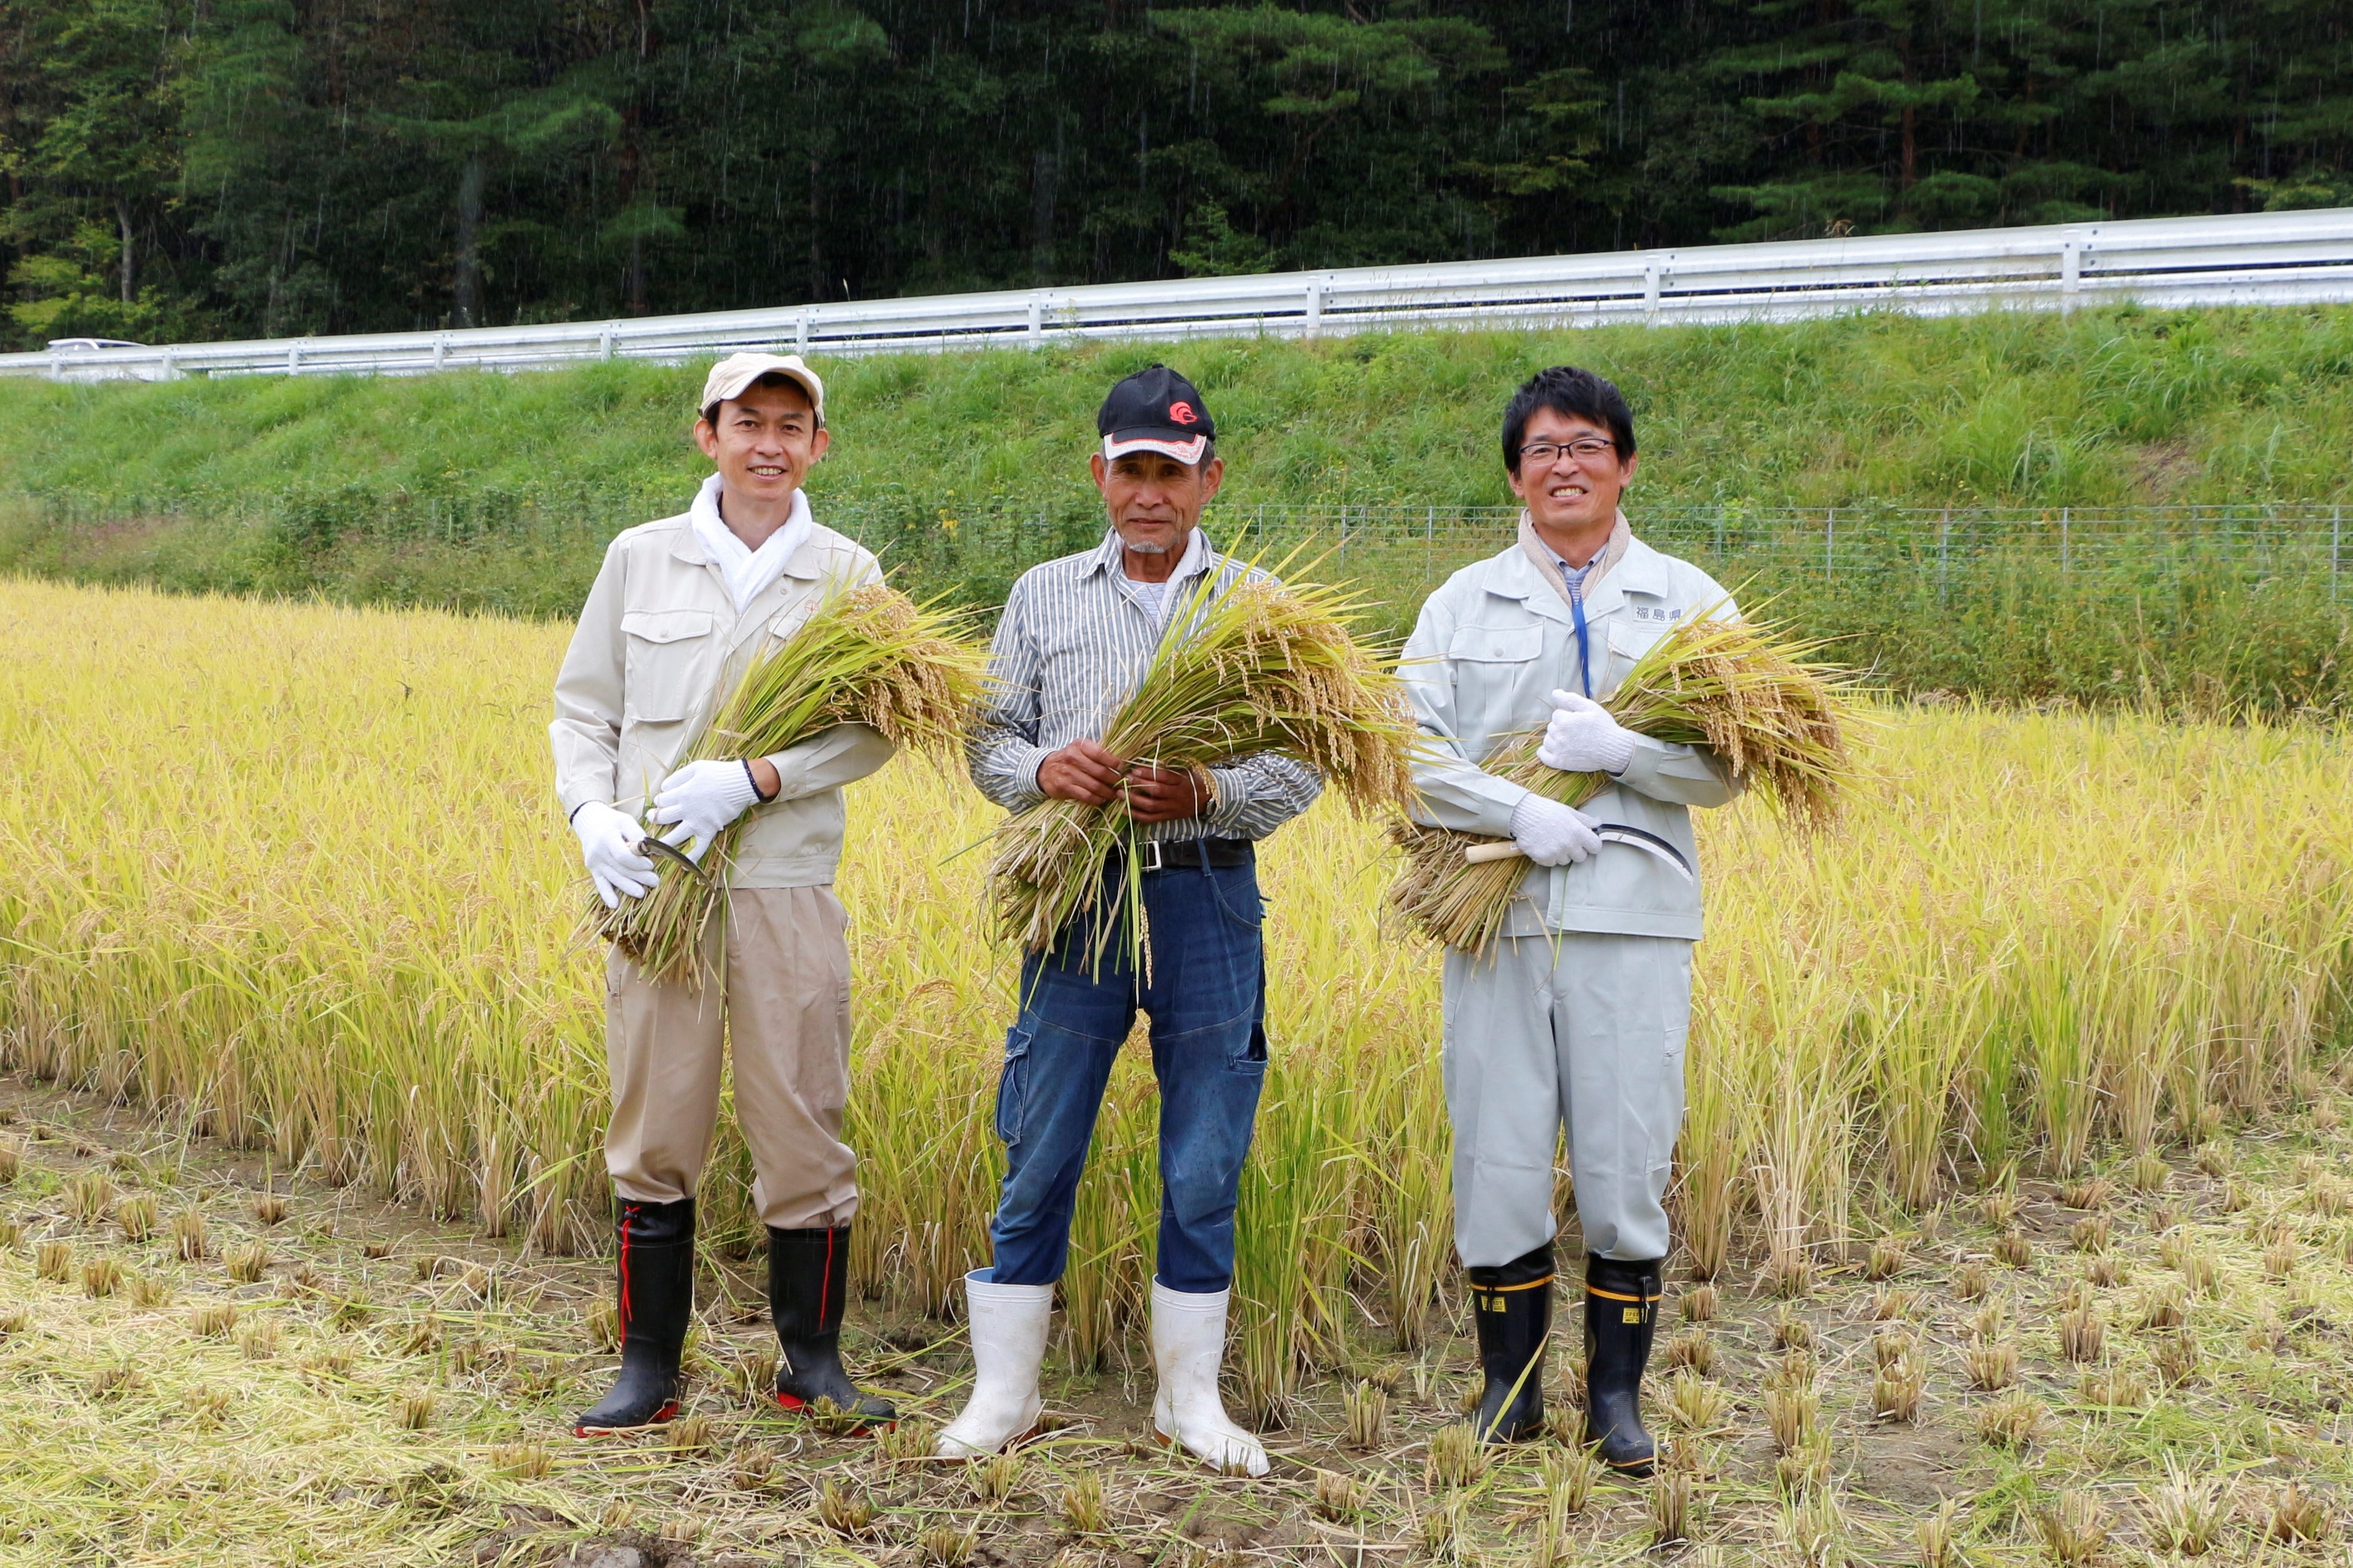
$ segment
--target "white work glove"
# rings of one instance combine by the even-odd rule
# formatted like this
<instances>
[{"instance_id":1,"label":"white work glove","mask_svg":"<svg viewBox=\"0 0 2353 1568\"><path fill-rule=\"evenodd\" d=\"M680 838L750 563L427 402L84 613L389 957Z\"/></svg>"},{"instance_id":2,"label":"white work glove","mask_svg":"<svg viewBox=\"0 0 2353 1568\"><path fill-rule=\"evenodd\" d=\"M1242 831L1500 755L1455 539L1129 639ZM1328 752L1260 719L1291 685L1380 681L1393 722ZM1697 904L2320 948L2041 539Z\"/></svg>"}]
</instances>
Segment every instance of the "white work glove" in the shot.
<instances>
[{"instance_id":1,"label":"white work glove","mask_svg":"<svg viewBox=\"0 0 2353 1568\"><path fill-rule=\"evenodd\" d=\"M572 816L571 824L579 837L585 864L601 900L608 910L617 909L622 896L640 897L653 890L658 878L654 862L638 851L646 832L637 820L609 805L593 802L582 805Z\"/></svg>"},{"instance_id":2,"label":"white work glove","mask_svg":"<svg viewBox=\"0 0 2353 1568\"><path fill-rule=\"evenodd\" d=\"M1542 867L1582 863L1600 849L1596 821L1581 812L1531 792L1515 806L1510 824L1514 844L1525 858Z\"/></svg>"},{"instance_id":3,"label":"white work glove","mask_svg":"<svg viewBox=\"0 0 2353 1568\"><path fill-rule=\"evenodd\" d=\"M670 775L658 793L649 816L655 823L674 827L660 841L675 847L692 840L699 841L688 857L698 862L718 835L759 798L747 762L706 760L689 763Z\"/></svg>"},{"instance_id":4,"label":"white work glove","mask_svg":"<svg viewBox=\"0 0 2353 1568\"><path fill-rule=\"evenodd\" d=\"M1598 702L1576 693L1556 689L1548 699L1554 707L1537 758L1544 765L1565 772L1604 773L1616 776L1632 761L1635 733L1619 724Z\"/></svg>"}]
</instances>

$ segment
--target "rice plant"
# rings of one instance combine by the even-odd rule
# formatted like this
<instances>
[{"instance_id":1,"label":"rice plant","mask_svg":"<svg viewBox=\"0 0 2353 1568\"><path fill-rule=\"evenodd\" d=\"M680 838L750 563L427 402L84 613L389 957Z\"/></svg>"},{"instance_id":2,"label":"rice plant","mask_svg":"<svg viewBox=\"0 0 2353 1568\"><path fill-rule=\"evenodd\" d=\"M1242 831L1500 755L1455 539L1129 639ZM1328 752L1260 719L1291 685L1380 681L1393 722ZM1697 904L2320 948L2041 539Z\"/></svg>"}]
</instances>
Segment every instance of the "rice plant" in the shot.
<instances>
[{"instance_id":1,"label":"rice plant","mask_svg":"<svg viewBox=\"0 0 2353 1568\"><path fill-rule=\"evenodd\" d=\"M73 1269L73 1250L69 1243L60 1239L53 1239L41 1242L36 1251L36 1273L39 1279L63 1284L70 1279Z\"/></svg>"},{"instance_id":2,"label":"rice plant","mask_svg":"<svg viewBox=\"0 0 2353 1568\"><path fill-rule=\"evenodd\" d=\"M2070 1489L2063 1491L2055 1504L2036 1511L2035 1525L2053 1560L2064 1568L2080 1568L2095 1561L2105 1551L2108 1539L2106 1509L2088 1493Z\"/></svg>"},{"instance_id":3,"label":"rice plant","mask_svg":"<svg viewBox=\"0 0 2353 1568\"><path fill-rule=\"evenodd\" d=\"M1945 1499L1915 1526L1915 1568L1952 1568L1959 1557L1957 1527L1958 1506L1957 1500Z\"/></svg>"},{"instance_id":4,"label":"rice plant","mask_svg":"<svg viewBox=\"0 0 2353 1568\"><path fill-rule=\"evenodd\" d=\"M2168 1387L2179 1388L2195 1382L2200 1373L2202 1357L2196 1338L2185 1327L2159 1339L2152 1347L2152 1358L2161 1379Z\"/></svg>"},{"instance_id":5,"label":"rice plant","mask_svg":"<svg viewBox=\"0 0 2353 1568\"><path fill-rule=\"evenodd\" d=\"M210 1254L210 1240L205 1219L200 1211L189 1208L175 1215L172 1226L174 1247L183 1261L201 1261Z\"/></svg>"},{"instance_id":6,"label":"rice plant","mask_svg":"<svg viewBox=\"0 0 2353 1568\"><path fill-rule=\"evenodd\" d=\"M1353 1450L1368 1453L1377 1450L1386 1445L1388 1413L1388 1394L1372 1382L1360 1381L1344 1401L1344 1445Z\"/></svg>"},{"instance_id":7,"label":"rice plant","mask_svg":"<svg viewBox=\"0 0 2353 1568\"><path fill-rule=\"evenodd\" d=\"M1601 1468L1592 1454L1581 1446L1567 1446L1546 1451L1542 1457L1540 1472L1547 1513L1563 1520L1583 1513L1588 1506Z\"/></svg>"},{"instance_id":8,"label":"rice plant","mask_svg":"<svg viewBox=\"0 0 2353 1568\"><path fill-rule=\"evenodd\" d=\"M1080 1471L1066 1483L1060 1499L1060 1511L1065 1529L1079 1536L1102 1536L1109 1533L1109 1516L1103 1477L1099 1471L1090 1468ZM1322 1472L1319 1472L1318 1496L1322 1496Z\"/></svg>"},{"instance_id":9,"label":"rice plant","mask_svg":"<svg viewBox=\"0 0 2353 1568\"><path fill-rule=\"evenodd\" d=\"M2094 1305L2087 1303L2069 1309L2058 1317L2057 1336L2060 1352L2066 1361L2082 1363L2098 1361L2105 1352L2105 1321Z\"/></svg>"},{"instance_id":10,"label":"rice plant","mask_svg":"<svg viewBox=\"0 0 2353 1568\"><path fill-rule=\"evenodd\" d=\"M789 638L756 658L678 760L767 756L843 722L867 723L899 746L950 758L960 742L962 723L979 690L982 654L968 640L965 616L922 605L879 584L829 593ZM609 911L594 903L587 915L594 927L653 975L684 980L706 962L703 934L719 907L724 868L747 823L740 818L697 851L693 868L665 859L654 891Z\"/></svg>"},{"instance_id":11,"label":"rice plant","mask_svg":"<svg viewBox=\"0 0 2353 1568\"><path fill-rule=\"evenodd\" d=\"M994 1507L1005 1503L1021 1485L1026 1473L1026 1459L1017 1448L967 1461L967 1480L974 1498L985 1505Z\"/></svg>"},{"instance_id":12,"label":"rice plant","mask_svg":"<svg viewBox=\"0 0 2353 1568\"><path fill-rule=\"evenodd\" d=\"M1693 1522L1694 1484L1692 1474L1682 1468L1662 1468L1653 1478L1649 1494L1651 1539L1655 1546L1665 1546L1689 1540Z\"/></svg>"},{"instance_id":13,"label":"rice plant","mask_svg":"<svg viewBox=\"0 0 2353 1568\"><path fill-rule=\"evenodd\" d=\"M1757 784L1793 822L1807 829L1824 827L1836 817L1841 793L1853 780L1845 731L1859 714L1844 691L1845 674L1831 667L1808 661L1818 647L1792 639L1763 622L1731 622L1702 614L1686 618L1643 653L1606 705L1620 724L1640 734L1672 742L1706 745L1741 782ZM1482 953L1491 945L1527 872L1527 862L1514 856L1472 861L1467 852L1490 840L1406 820L1392 830L1406 863L1390 892L1401 917L1445 944ZM1536 758L1542 732L1533 731L1504 742L1482 764L1489 771L1572 807L1591 799L1608 782L1602 775L1548 769Z\"/></svg>"},{"instance_id":14,"label":"rice plant","mask_svg":"<svg viewBox=\"0 0 2353 1568\"><path fill-rule=\"evenodd\" d=\"M119 1200L114 1208L115 1220L126 1241L135 1244L143 1243L153 1236L160 1223L157 1203L150 1194L136 1194Z\"/></svg>"},{"instance_id":15,"label":"rice plant","mask_svg":"<svg viewBox=\"0 0 2353 1568\"><path fill-rule=\"evenodd\" d=\"M541 710L564 628L497 620L10 585L4 646L20 700L0 708L0 753L10 757L9 899L0 906L0 1068L132 1096L215 1136L553 1253L596 1246L603 1234L601 970L550 911L575 897L574 856L547 816ZM2010 1264L2034 1264L2004 1165L2037 1166L2052 1150L2040 1073L2086 1074L2095 1133L2139 1052L2165 1034L2155 1114L2214 1143L2177 1185L2185 1212L2236 1170L2221 1121L2286 1108L2314 1053L2342 1026L2332 974L2353 885L2308 876L2353 816L2353 778L2317 730L1920 709L1859 733L1844 827L1807 840L1747 801L1701 819L1711 937L1699 947L1675 1199L1710 1273L1802 1290L1856 1231L1854 1205L1883 1192L1898 1212L1877 1225L1911 1235L1922 1171L1989 1173L1974 1201ZM1321 805L1266 844L1270 1030L1279 1040L1243 1229L1268 1238L1234 1309L1257 1400L1328 1353L1359 1272L1399 1342L1419 1343L1452 1263L1433 954L1384 936L1376 889L1394 865L1377 830ZM989 1104L1011 964L978 921L984 867L948 852L986 838L993 815L968 789L901 763L852 790L841 880L860 987L848 1139L862 1154L852 1287L911 1310L940 1310L984 1256L998 1169ZM1149 1079L1124 1056L1078 1202L1105 1248L1097 1283L1115 1335L1148 1287L1155 1147ZM741 1137L725 1126L712 1152L707 1222L718 1248L755 1234ZM423 755L467 812L388 810L374 782ZM2025 1020L2038 987L2083 1026L2085 1061L2038 1055ZM89 749L150 759L98 806L67 787ZM2265 811L2217 816L2253 744L2266 758ZM193 1205L172 1217L168 1239L192 1263L221 1250ZM1949 1081L1934 1131L1886 1085ZM2201 1300L2221 1289L2220 1268L2187 1240L2179 1276ZM388 730L375 673L396 667L418 692ZM291 840L267 832L295 795L323 831ZM61 1282L77 1278L71 1244L35 1230ZM2056 954L2073 986L2063 994L2020 952ZM301 723L277 717L285 692L301 693ZM216 918L227 886L240 889L237 919Z\"/></svg>"},{"instance_id":16,"label":"rice plant","mask_svg":"<svg viewBox=\"0 0 2353 1568\"><path fill-rule=\"evenodd\" d=\"M2012 1391L1984 1405L1978 1413L1979 1437L1991 1446L2021 1450L2042 1440L2050 1428L2050 1418L2047 1407L2022 1391Z\"/></svg>"},{"instance_id":17,"label":"rice plant","mask_svg":"<svg viewBox=\"0 0 2353 1568\"><path fill-rule=\"evenodd\" d=\"M917 1535L915 1543L918 1561L926 1568L964 1568L972 1559L978 1546L978 1522L960 1529L949 1521L939 1521L925 1526Z\"/></svg>"},{"instance_id":18,"label":"rice plant","mask_svg":"<svg viewBox=\"0 0 2353 1568\"><path fill-rule=\"evenodd\" d=\"M1220 594L1211 574L1170 611L1167 635L1104 729L1101 743L1117 758L1197 773L1257 752L1278 751L1315 765L1345 798L1375 813L1402 805L1410 791L1405 759L1417 739L1398 685L1348 633L1363 609L1344 589L1246 576ZM989 872L990 897L1001 934L1025 950L1042 950L1081 913L1092 915L1087 949L1100 957L1115 931L1124 931L1131 963L1140 972L1144 947L1139 855L1125 854L1114 908L1101 907L1105 865L1115 847L1134 848L1134 828L1121 799L1102 806L1050 799L1010 816L997 828Z\"/></svg>"},{"instance_id":19,"label":"rice plant","mask_svg":"<svg viewBox=\"0 0 2353 1568\"><path fill-rule=\"evenodd\" d=\"M2204 1556L2219 1543L2229 1519L2229 1495L2225 1481L2219 1476L2185 1470L2173 1455L2165 1456L2166 1479L2150 1498L2147 1513L2150 1536L2162 1550L2183 1557Z\"/></svg>"},{"instance_id":20,"label":"rice plant","mask_svg":"<svg viewBox=\"0 0 2353 1568\"><path fill-rule=\"evenodd\" d=\"M2017 1343L2008 1340L1984 1341L1974 1341L1964 1349L1964 1363L1970 1387L1982 1392L1995 1392L2010 1386L2018 1378L2020 1360Z\"/></svg>"},{"instance_id":21,"label":"rice plant","mask_svg":"<svg viewBox=\"0 0 2353 1568\"><path fill-rule=\"evenodd\" d=\"M818 1521L836 1534L853 1539L865 1535L872 1526L877 1512L871 1499L863 1490L852 1490L838 1479L829 1478L825 1480L818 1497L816 1510Z\"/></svg>"},{"instance_id":22,"label":"rice plant","mask_svg":"<svg viewBox=\"0 0 2353 1568\"><path fill-rule=\"evenodd\" d=\"M683 1459L699 1458L708 1455L715 1448L717 1442L716 1428L710 1415L700 1412L682 1415L670 1423L663 1432L664 1447L673 1458Z\"/></svg>"},{"instance_id":23,"label":"rice plant","mask_svg":"<svg viewBox=\"0 0 2353 1568\"><path fill-rule=\"evenodd\" d=\"M2273 1540L2295 1545L2319 1541L2327 1531L2331 1520L2323 1500L2292 1478L2272 1493L2269 1505L2268 1533Z\"/></svg>"},{"instance_id":24,"label":"rice plant","mask_svg":"<svg viewBox=\"0 0 2353 1568\"><path fill-rule=\"evenodd\" d=\"M1485 1474L1490 1456L1468 1423L1454 1423L1440 1428L1430 1436L1425 1469L1429 1479L1436 1485L1452 1489L1471 1486Z\"/></svg>"}]
</instances>

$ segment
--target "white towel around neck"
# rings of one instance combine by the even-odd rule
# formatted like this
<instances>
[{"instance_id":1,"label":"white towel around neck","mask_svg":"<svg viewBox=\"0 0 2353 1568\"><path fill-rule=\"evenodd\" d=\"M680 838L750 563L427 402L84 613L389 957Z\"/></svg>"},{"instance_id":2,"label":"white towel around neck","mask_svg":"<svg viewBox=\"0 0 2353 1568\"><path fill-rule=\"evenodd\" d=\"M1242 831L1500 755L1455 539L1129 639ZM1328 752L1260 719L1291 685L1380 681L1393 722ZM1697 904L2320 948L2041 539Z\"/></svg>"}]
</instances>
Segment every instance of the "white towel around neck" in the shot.
<instances>
[{"instance_id":1,"label":"white towel around neck","mask_svg":"<svg viewBox=\"0 0 2353 1568\"><path fill-rule=\"evenodd\" d=\"M815 523L805 492L796 489L788 520L755 551L749 548L727 525L719 510L723 481L714 473L706 479L689 510L696 536L721 570L739 616L781 574L792 555L813 535Z\"/></svg>"}]
</instances>

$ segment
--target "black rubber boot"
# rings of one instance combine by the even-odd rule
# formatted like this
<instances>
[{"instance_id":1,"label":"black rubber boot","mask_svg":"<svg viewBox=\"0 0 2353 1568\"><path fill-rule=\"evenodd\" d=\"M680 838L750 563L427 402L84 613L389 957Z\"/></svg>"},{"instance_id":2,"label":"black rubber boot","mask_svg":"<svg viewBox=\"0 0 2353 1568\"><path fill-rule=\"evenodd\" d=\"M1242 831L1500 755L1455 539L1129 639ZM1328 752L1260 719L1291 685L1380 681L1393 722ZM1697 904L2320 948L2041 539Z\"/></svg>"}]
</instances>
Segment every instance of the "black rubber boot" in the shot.
<instances>
[{"instance_id":1,"label":"black rubber boot","mask_svg":"<svg viewBox=\"0 0 2353 1568\"><path fill-rule=\"evenodd\" d=\"M1544 1362L1550 1322L1555 1270L1552 1245L1548 1242L1505 1265L1467 1269L1485 1384L1473 1426L1482 1444L1517 1442L1541 1436L1545 1427L1543 1396Z\"/></svg>"},{"instance_id":2,"label":"black rubber boot","mask_svg":"<svg viewBox=\"0 0 2353 1568\"><path fill-rule=\"evenodd\" d=\"M839 1354L839 1330L844 1313L850 1229L843 1228L768 1229L771 1306L780 1345L779 1367L775 1390L776 1402L786 1410L803 1410L828 1398L841 1413L857 1418L860 1428L893 1422L896 1409L886 1400L860 1393L848 1376Z\"/></svg>"},{"instance_id":3,"label":"black rubber boot","mask_svg":"<svg viewBox=\"0 0 2353 1568\"><path fill-rule=\"evenodd\" d=\"M694 1253L694 1201L689 1199L665 1204L623 1202L617 1226L617 1280L622 1359L618 1378L604 1400L576 1419L575 1435L584 1436L668 1422L677 1414L680 1365L691 1312Z\"/></svg>"},{"instance_id":4,"label":"black rubber boot","mask_svg":"<svg viewBox=\"0 0 2353 1568\"><path fill-rule=\"evenodd\" d=\"M1588 1258L1585 1303L1588 1359L1586 1437L1611 1469L1632 1478L1648 1478L1654 1469L1656 1446L1641 1424L1640 1407L1641 1380L1651 1350L1662 1284L1660 1260L1625 1262L1595 1256Z\"/></svg>"}]
</instances>

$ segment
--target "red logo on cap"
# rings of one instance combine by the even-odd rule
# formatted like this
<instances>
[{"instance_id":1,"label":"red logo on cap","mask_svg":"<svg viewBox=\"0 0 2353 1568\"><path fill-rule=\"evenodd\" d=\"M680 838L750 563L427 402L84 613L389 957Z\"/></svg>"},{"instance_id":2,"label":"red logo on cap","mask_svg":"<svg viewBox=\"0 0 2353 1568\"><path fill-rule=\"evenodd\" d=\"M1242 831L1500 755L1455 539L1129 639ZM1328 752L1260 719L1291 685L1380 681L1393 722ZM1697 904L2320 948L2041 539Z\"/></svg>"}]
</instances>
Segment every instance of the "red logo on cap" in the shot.
<instances>
[{"instance_id":1,"label":"red logo on cap","mask_svg":"<svg viewBox=\"0 0 2353 1568\"><path fill-rule=\"evenodd\" d=\"M1188 402L1177 401L1169 405L1168 416L1171 421L1180 426L1188 426L1198 421L1199 416Z\"/></svg>"}]
</instances>

